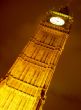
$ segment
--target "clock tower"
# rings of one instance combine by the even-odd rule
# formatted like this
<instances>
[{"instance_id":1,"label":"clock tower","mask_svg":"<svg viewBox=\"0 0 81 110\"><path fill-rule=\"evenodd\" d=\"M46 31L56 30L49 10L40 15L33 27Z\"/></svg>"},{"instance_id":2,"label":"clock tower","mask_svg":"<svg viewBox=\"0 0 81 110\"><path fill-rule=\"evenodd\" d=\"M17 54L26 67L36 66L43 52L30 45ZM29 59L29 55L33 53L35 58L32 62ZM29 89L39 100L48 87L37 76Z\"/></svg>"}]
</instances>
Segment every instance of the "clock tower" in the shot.
<instances>
[{"instance_id":1,"label":"clock tower","mask_svg":"<svg viewBox=\"0 0 81 110\"><path fill-rule=\"evenodd\" d=\"M0 92L0 110L42 110L42 106L45 101L46 95L48 89L52 78L54 74L55 69L60 56L64 48L66 42L69 36L70 28L73 21L72 17L68 15L68 9L69 8L65 7L56 12L57 11L51 10L48 12L46 14L42 19L38 27L37 32L27 44L14 63L8 72L7 75L6 79L3 81L1 81Z\"/></svg>"}]
</instances>

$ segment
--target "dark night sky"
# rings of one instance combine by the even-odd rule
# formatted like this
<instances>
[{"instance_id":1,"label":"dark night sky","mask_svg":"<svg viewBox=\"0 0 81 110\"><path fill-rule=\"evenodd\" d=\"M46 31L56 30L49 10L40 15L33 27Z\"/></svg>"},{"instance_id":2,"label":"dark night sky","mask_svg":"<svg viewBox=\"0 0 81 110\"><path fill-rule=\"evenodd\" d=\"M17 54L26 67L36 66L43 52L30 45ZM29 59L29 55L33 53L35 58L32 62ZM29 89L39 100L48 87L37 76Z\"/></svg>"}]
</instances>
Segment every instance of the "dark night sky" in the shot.
<instances>
[{"instance_id":1,"label":"dark night sky","mask_svg":"<svg viewBox=\"0 0 81 110\"><path fill-rule=\"evenodd\" d=\"M42 15L47 11L50 9L54 8L58 8L63 5L65 5L68 3L70 4L70 8L72 13L74 17L74 21L69 39L68 40L62 55L60 58L58 65L55 72L55 76L54 76L50 86L50 88L47 95L48 97L44 106L44 110L81 110L81 28L80 30L81 22L81 0L21 0L0 0L0 77L4 76L7 72L17 57L20 52L26 44L28 40L32 35L36 28L38 20L40 17Z\"/></svg>"}]
</instances>

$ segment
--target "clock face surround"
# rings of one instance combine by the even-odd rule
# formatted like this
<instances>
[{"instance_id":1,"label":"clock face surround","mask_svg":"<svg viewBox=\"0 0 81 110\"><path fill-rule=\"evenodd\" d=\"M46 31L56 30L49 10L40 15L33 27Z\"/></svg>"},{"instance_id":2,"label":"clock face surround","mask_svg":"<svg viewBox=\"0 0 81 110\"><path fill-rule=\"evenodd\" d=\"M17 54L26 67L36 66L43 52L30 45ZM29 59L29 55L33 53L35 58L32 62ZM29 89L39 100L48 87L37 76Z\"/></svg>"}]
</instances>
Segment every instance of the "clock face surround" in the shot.
<instances>
[{"instance_id":1,"label":"clock face surround","mask_svg":"<svg viewBox=\"0 0 81 110\"><path fill-rule=\"evenodd\" d=\"M66 23L65 22L61 17L51 17L50 20L51 23L55 25L62 26Z\"/></svg>"}]
</instances>

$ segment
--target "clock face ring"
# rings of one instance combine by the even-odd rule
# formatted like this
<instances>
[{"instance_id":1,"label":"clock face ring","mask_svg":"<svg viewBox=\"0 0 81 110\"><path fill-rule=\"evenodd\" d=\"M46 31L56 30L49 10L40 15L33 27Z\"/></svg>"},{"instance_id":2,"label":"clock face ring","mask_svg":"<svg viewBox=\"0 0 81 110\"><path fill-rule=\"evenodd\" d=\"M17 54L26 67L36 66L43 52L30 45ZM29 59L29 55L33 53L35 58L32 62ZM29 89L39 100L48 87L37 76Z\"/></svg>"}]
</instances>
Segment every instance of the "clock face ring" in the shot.
<instances>
[{"instance_id":1,"label":"clock face ring","mask_svg":"<svg viewBox=\"0 0 81 110\"><path fill-rule=\"evenodd\" d=\"M65 22L62 18L58 17L51 17L50 20L51 23L56 25L61 26L65 24Z\"/></svg>"}]
</instances>

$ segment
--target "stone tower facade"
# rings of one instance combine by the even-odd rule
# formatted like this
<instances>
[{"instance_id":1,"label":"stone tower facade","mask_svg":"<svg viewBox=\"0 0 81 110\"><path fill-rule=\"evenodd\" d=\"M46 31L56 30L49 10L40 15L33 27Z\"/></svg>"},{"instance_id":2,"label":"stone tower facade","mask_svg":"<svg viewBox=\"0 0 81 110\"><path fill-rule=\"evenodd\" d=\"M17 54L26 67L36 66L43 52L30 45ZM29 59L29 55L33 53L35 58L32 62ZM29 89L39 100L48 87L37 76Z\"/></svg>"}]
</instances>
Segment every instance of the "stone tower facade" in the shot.
<instances>
[{"instance_id":1,"label":"stone tower facade","mask_svg":"<svg viewBox=\"0 0 81 110\"><path fill-rule=\"evenodd\" d=\"M8 75L4 81L1 81L0 88L0 110L42 110L42 106L45 101L46 93L49 87L51 79L54 74L55 69L59 58L64 48L64 46L69 35L70 27L72 23L72 17L61 12L49 11L46 15L41 21L38 27L37 32L27 44L11 68L8 73ZM50 17L58 17L62 18L65 22L66 23L62 26L50 23Z\"/></svg>"}]
</instances>

